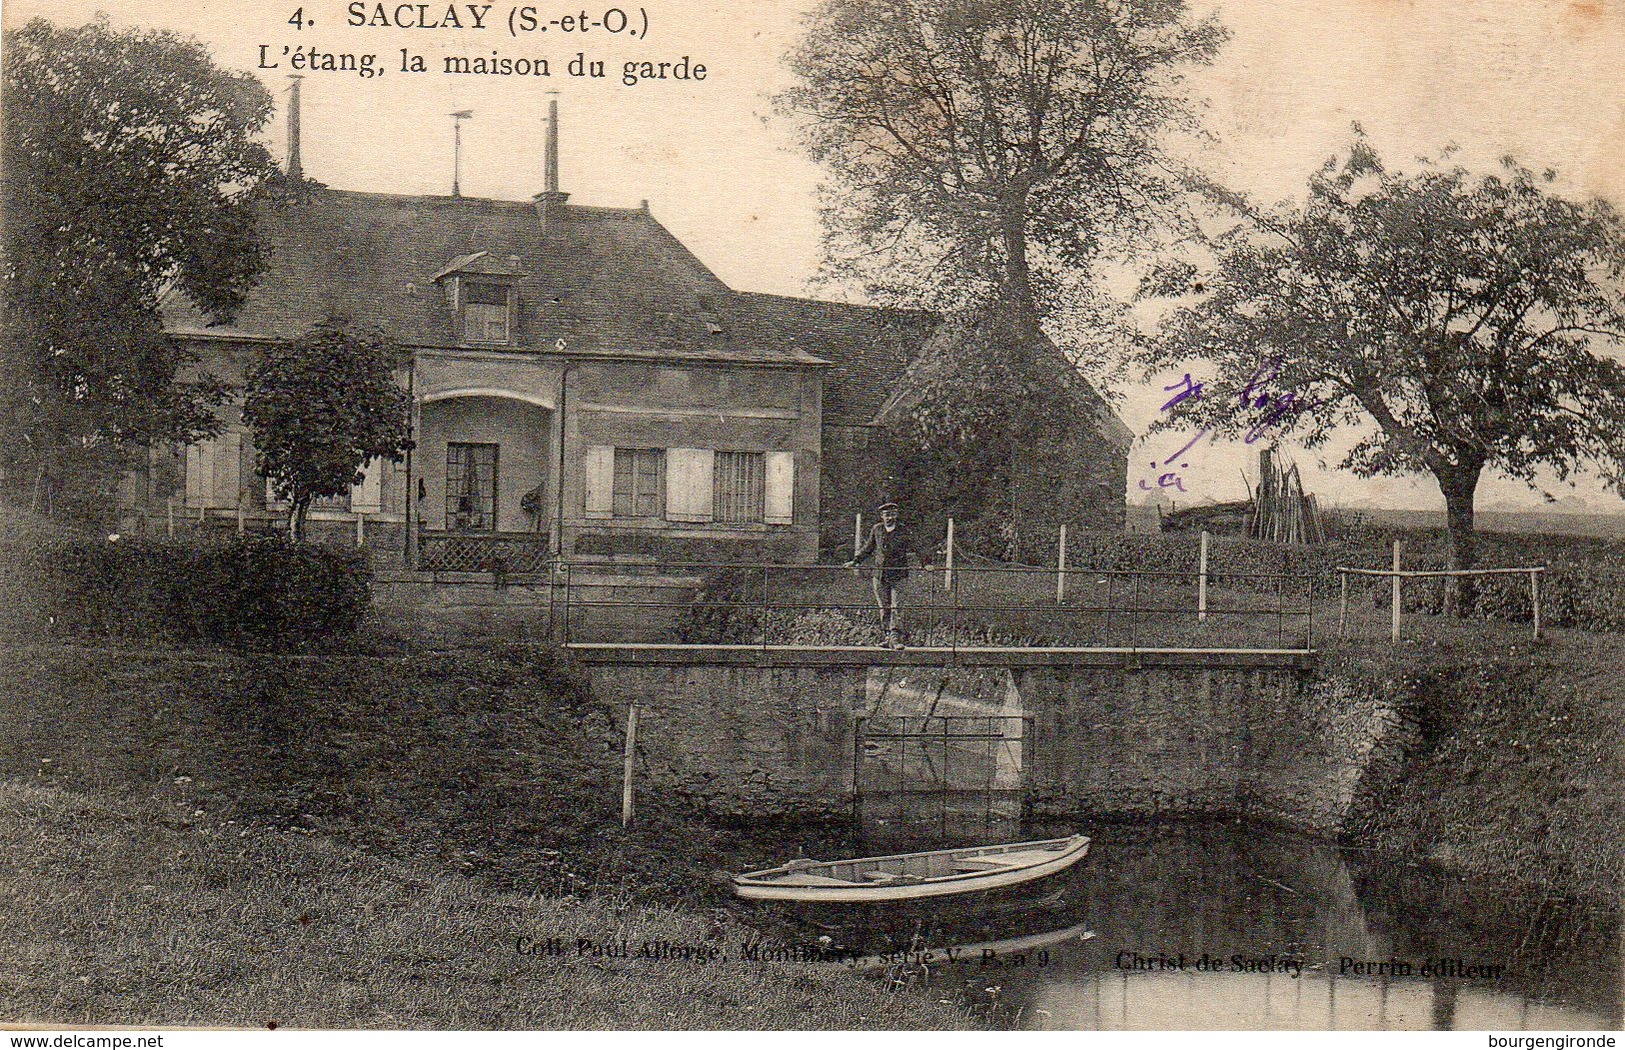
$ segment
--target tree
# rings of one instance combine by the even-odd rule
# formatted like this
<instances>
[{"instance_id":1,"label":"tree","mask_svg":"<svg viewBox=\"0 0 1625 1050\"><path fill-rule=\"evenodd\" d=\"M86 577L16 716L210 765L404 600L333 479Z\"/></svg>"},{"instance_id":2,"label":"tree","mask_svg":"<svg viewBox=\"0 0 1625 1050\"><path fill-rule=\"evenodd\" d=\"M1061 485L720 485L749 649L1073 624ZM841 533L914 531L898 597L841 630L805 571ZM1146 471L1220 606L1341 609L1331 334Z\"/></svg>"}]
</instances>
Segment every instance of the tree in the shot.
<instances>
[{"instance_id":1,"label":"tree","mask_svg":"<svg viewBox=\"0 0 1625 1050\"><path fill-rule=\"evenodd\" d=\"M1142 227L1149 211L1173 192L1160 174L1160 141L1171 125L1189 122L1178 88L1184 69L1210 61L1225 35L1213 21L1189 22L1182 0L827 0L811 17L801 45L788 60L801 82L778 98L779 110L798 120L808 151L831 173L823 188L826 265L834 276L859 279L877 300L942 309L1001 307L1024 341L1036 341L1044 315L1065 299L1110 232Z\"/></svg>"},{"instance_id":2,"label":"tree","mask_svg":"<svg viewBox=\"0 0 1625 1050\"><path fill-rule=\"evenodd\" d=\"M1426 472L1436 479L1446 504L1451 568L1474 566L1474 491L1489 468L1533 484L1541 467L1563 479L1589 462L1617 489L1625 472L1625 368L1598 350L1625 340L1625 222L1607 202L1566 200L1552 192L1553 173L1535 174L1507 159L1499 173L1475 177L1460 167L1427 161L1411 174L1389 171L1357 130L1348 155L1330 160L1309 180L1306 204L1262 210L1234 194L1214 193L1245 219L1214 242L1215 268L1205 275L1185 262L1167 267L1147 291L1206 296L1173 312L1161 329L1156 356L1163 362L1199 357L1214 362L1221 378L1186 403L1195 419L1221 432L1295 431L1309 448L1323 445L1340 427L1362 425L1363 432L1340 466L1362 477ZM1467 589L1456 588L1452 600L1459 607Z\"/></svg>"},{"instance_id":3,"label":"tree","mask_svg":"<svg viewBox=\"0 0 1625 1050\"><path fill-rule=\"evenodd\" d=\"M778 98L779 111L797 122L806 149L829 171L822 192L826 276L860 283L870 299L895 305L926 306L956 315L908 380L921 383L895 436L917 502L978 513L1009 552L1022 548L1021 528L1047 515L1064 521L1071 509L1022 491L1020 460L1052 442L1056 417L1089 413L1111 415L1093 388L1079 392L1079 365L1095 373L1111 352L1082 333L1120 330L1092 284L1091 265L1114 237L1143 232L1178 190L1164 175L1161 143L1172 127L1194 124L1179 87L1184 70L1211 61L1225 35L1215 22L1189 20L1182 0L824 0L788 61L800 82ZM1061 350L1044 331L1046 321L1060 333Z\"/></svg>"},{"instance_id":4,"label":"tree","mask_svg":"<svg viewBox=\"0 0 1625 1050\"><path fill-rule=\"evenodd\" d=\"M37 504L69 481L77 463L112 469L127 452L158 442L184 442L212 434L219 427L209 409L223 392L207 375L186 386L174 381L189 356L162 333L159 299L173 288L218 320L230 319L262 265L263 253L253 229L252 193L277 174L271 156L254 138L271 114L271 96L252 77L218 70L199 41L172 33L114 29L104 20L65 30L38 19L7 35L4 58L3 169L0 174L5 259L1 284L6 320L5 358L0 366L0 414L9 435L0 445L4 466L30 480Z\"/></svg>"},{"instance_id":5,"label":"tree","mask_svg":"<svg viewBox=\"0 0 1625 1050\"><path fill-rule=\"evenodd\" d=\"M315 498L338 496L363 480L366 463L380 457L398 463L410 447L409 396L394 378L401 351L376 328L356 334L338 319L320 322L299 339L265 348L248 371L242 421L253 429L260 473L272 481L279 496L290 503L290 534L302 541L309 508Z\"/></svg>"}]
</instances>

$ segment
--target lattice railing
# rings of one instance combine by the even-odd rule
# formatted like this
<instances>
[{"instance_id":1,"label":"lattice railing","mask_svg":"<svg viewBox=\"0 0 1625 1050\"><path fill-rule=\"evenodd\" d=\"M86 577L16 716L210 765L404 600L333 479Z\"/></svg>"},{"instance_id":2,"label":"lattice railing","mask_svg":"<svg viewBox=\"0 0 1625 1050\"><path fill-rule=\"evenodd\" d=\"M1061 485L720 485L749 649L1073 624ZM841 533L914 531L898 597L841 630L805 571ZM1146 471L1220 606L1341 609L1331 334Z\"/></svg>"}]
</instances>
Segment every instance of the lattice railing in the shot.
<instances>
[{"instance_id":1,"label":"lattice railing","mask_svg":"<svg viewBox=\"0 0 1625 1050\"><path fill-rule=\"evenodd\" d=\"M418 540L418 568L423 571L516 574L548 573L552 563L547 534L509 533L460 534L456 533L422 533Z\"/></svg>"}]
</instances>

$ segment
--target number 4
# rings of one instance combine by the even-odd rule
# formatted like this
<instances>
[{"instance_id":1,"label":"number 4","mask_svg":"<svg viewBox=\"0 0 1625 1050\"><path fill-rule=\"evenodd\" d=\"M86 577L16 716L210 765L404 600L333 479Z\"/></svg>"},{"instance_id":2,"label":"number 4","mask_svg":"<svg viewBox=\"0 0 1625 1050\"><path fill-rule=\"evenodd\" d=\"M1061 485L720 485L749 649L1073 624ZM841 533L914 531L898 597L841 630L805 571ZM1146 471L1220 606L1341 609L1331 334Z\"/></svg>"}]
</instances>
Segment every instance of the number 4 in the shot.
<instances>
[{"instance_id":1,"label":"number 4","mask_svg":"<svg viewBox=\"0 0 1625 1050\"><path fill-rule=\"evenodd\" d=\"M306 23L303 17L303 11L302 7L295 11L288 20L288 24L292 25L297 29L302 29Z\"/></svg>"}]
</instances>

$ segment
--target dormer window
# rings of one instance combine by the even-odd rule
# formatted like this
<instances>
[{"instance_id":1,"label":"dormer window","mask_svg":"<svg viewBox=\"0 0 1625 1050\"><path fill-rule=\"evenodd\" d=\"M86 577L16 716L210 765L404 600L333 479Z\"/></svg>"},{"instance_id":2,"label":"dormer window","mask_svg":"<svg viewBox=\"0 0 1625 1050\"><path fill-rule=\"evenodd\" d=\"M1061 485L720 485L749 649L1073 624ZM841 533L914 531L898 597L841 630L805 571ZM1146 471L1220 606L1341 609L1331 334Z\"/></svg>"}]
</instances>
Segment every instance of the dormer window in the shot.
<instances>
[{"instance_id":1,"label":"dormer window","mask_svg":"<svg viewBox=\"0 0 1625 1050\"><path fill-rule=\"evenodd\" d=\"M512 287L494 283L465 280L462 315L464 341L470 343L494 343L505 344L510 341L512 302Z\"/></svg>"},{"instance_id":2,"label":"dormer window","mask_svg":"<svg viewBox=\"0 0 1625 1050\"><path fill-rule=\"evenodd\" d=\"M465 346L507 346L515 343L518 285L527 275L521 271L519 258L510 255L506 264L496 262L488 252L478 252L454 259L432 279L443 287L455 326L456 338Z\"/></svg>"}]
</instances>

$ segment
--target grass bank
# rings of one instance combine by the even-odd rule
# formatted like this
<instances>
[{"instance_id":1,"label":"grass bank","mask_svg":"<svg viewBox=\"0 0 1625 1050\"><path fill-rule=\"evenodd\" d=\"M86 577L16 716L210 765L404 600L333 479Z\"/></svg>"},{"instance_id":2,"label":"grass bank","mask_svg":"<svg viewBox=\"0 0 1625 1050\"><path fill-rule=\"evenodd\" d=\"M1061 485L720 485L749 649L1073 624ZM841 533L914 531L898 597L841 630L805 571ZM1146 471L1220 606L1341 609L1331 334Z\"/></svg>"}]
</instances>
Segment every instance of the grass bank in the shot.
<instances>
[{"instance_id":1,"label":"grass bank","mask_svg":"<svg viewBox=\"0 0 1625 1050\"><path fill-rule=\"evenodd\" d=\"M436 1028L952 1028L970 1023L962 1012L924 993L859 979L838 966L749 961L741 953L753 934L721 912L708 915L639 903L622 894L583 899L499 891L475 881L369 855L326 838L220 821L178 794L112 803L48 784L0 780L0 838L11 861L0 872L0 1016L9 1021L69 1024ZM638 957L640 945L663 943L718 955L701 963ZM581 938L594 945L629 943L629 958L579 953ZM567 948L558 956L519 952L520 937L542 944L555 937Z\"/></svg>"},{"instance_id":2,"label":"grass bank","mask_svg":"<svg viewBox=\"0 0 1625 1050\"><path fill-rule=\"evenodd\" d=\"M1547 886L1559 892L1620 897L1620 859L1625 842L1625 638L1571 630L1554 631L1538 645L1516 628L1422 617L1408 623L1410 638L1394 648L1385 641L1347 644L1325 652L1321 675L1345 681L1364 694L1381 696L1402 717L1386 752L1387 767L1374 770L1345 832L1350 844L1393 853L1423 856L1444 866Z\"/></svg>"}]
</instances>

